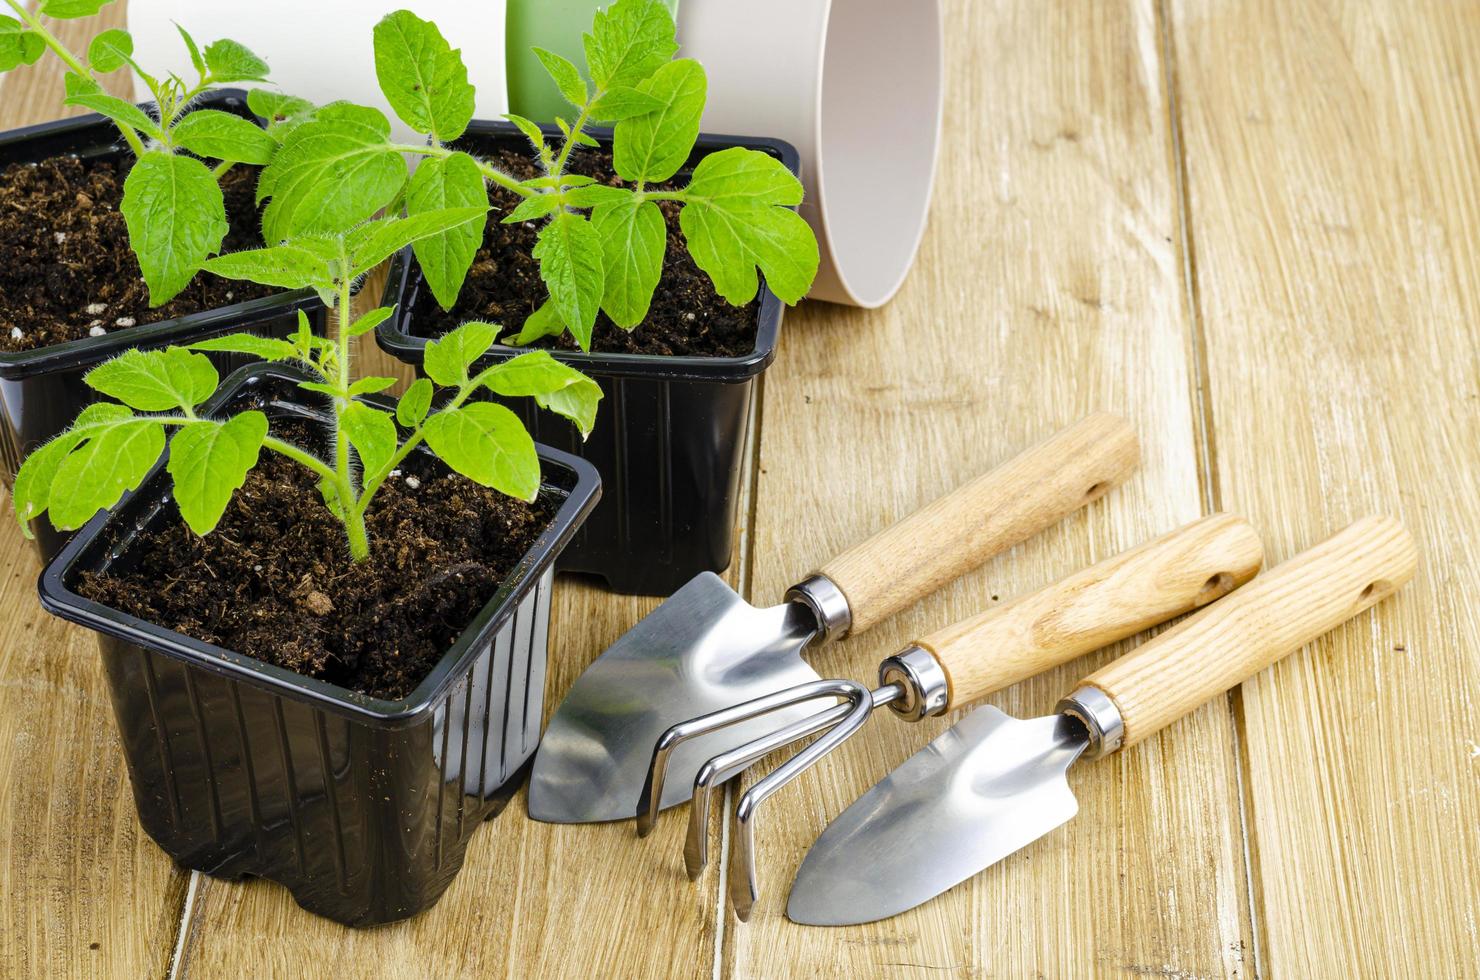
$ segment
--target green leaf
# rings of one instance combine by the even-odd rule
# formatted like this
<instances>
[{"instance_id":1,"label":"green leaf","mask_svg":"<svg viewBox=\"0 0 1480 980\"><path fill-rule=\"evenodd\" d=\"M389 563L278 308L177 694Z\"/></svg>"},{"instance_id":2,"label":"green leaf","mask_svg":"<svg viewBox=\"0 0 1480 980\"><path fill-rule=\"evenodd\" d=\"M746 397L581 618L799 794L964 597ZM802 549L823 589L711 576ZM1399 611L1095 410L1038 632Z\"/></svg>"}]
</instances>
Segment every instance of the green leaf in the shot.
<instances>
[{"instance_id":1,"label":"green leaf","mask_svg":"<svg viewBox=\"0 0 1480 980\"><path fill-rule=\"evenodd\" d=\"M0 16L0 72L10 71L22 64L30 65L36 63L47 48L43 39L20 22L8 17Z\"/></svg>"},{"instance_id":2,"label":"green leaf","mask_svg":"<svg viewBox=\"0 0 1480 980\"><path fill-rule=\"evenodd\" d=\"M136 417L123 406L109 405L107 411L85 412L63 438L80 437L77 447L58 463L53 473L47 502L51 523L60 530L73 530L90 520L98 511L114 506L125 492L136 488L160 456L165 444L164 426L156 420Z\"/></svg>"},{"instance_id":3,"label":"green leaf","mask_svg":"<svg viewBox=\"0 0 1480 980\"><path fill-rule=\"evenodd\" d=\"M382 218L368 224L369 233L355 241L352 264L357 274L371 269L389 256L422 239L472 224L480 234L489 206L486 199L476 206L449 208L422 212L403 218Z\"/></svg>"},{"instance_id":4,"label":"green leaf","mask_svg":"<svg viewBox=\"0 0 1480 980\"><path fill-rule=\"evenodd\" d=\"M560 197L552 193L539 193L522 199L516 207L501 219L501 223L515 223L533 220L546 216L560 207Z\"/></svg>"},{"instance_id":5,"label":"green leaf","mask_svg":"<svg viewBox=\"0 0 1480 980\"><path fill-rule=\"evenodd\" d=\"M660 278L667 241L667 227L659 207L652 201L641 201L628 194L625 199L616 203L599 205L592 211L591 222L603 244L605 282L601 307L619 327L630 330L645 319Z\"/></svg>"},{"instance_id":6,"label":"green leaf","mask_svg":"<svg viewBox=\"0 0 1480 980\"><path fill-rule=\"evenodd\" d=\"M586 84L575 65L560 55L537 46L531 48L554 82L564 98L573 105L579 107L585 104L588 98L588 92Z\"/></svg>"},{"instance_id":7,"label":"green leaf","mask_svg":"<svg viewBox=\"0 0 1480 980\"><path fill-rule=\"evenodd\" d=\"M412 177L406 195L407 215L416 215L444 208L488 206L488 196L483 177L476 161L465 153L456 153L444 158L429 158L422 160ZM424 277L439 305L446 311L453 306L483 238L484 224L467 223L415 241L413 248Z\"/></svg>"},{"instance_id":8,"label":"green leaf","mask_svg":"<svg viewBox=\"0 0 1480 980\"><path fill-rule=\"evenodd\" d=\"M207 271L228 279L243 280L290 289L306 288L333 289L335 275L327 254L328 241L324 239L300 238L280 245L225 254L211 258L203 264Z\"/></svg>"},{"instance_id":9,"label":"green leaf","mask_svg":"<svg viewBox=\"0 0 1480 980\"><path fill-rule=\"evenodd\" d=\"M36 12L43 15L60 19L73 19L95 15L113 0L42 0Z\"/></svg>"},{"instance_id":10,"label":"green leaf","mask_svg":"<svg viewBox=\"0 0 1480 980\"><path fill-rule=\"evenodd\" d=\"M281 121L313 111L314 105L307 100L287 94L266 89L253 89L248 91L247 100L248 108L255 114L269 122Z\"/></svg>"},{"instance_id":11,"label":"green leaf","mask_svg":"<svg viewBox=\"0 0 1480 980\"><path fill-rule=\"evenodd\" d=\"M142 132L154 139L162 139L163 135L158 123L135 104L108 94L92 79L72 72L65 76L66 97L63 104L81 106L92 110L122 125Z\"/></svg>"},{"instance_id":12,"label":"green leaf","mask_svg":"<svg viewBox=\"0 0 1480 980\"><path fill-rule=\"evenodd\" d=\"M176 28L187 48L193 66L202 79L206 74L207 70L205 61L195 40L186 29L177 23Z\"/></svg>"},{"instance_id":13,"label":"green leaf","mask_svg":"<svg viewBox=\"0 0 1480 980\"><path fill-rule=\"evenodd\" d=\"M680 214L680 224L695 262L712 279L718 292L734 305L746 303L758 292L757 265L765 276L768 287L784 301L792 305L806 295L816 275L819 261L818 245L811 229L790 207L801 202L802 185L780 162L760 152L733 147L705 157L697 167L685 193L686 202Z\"/></svg>"},{"instance_id":14,"label":"green leaf","mask_svg":"<svg viewBox=\"0 0 1480 980\"><path fill-rule=\"evenodd\" d=\"M658 182L671 178L686 162L696 142L706 98L707 82L702 65L691 59L681 59L667 63L650 79L639 86L639 90L660 100L663 108L618 122L613 132L613 159L615 169L624 180Z\"/></svg>"},{"instance_id":15,"label":"green leaf","mask_svg":"<svg viewBox=\"0 0 1480 980\"><path fill-rule=\"evenodd\" d=\"M270 362L299 359L299 349L289 341L243 333L236 333L190 344L188 349L198 351L215 351L241 353Z\"/></svg>"},{"instance_id":16,"label":"green leaf","mask_svg":"<svg viewBox=\"0 0 1480 980\"><path fill-rule=\"evenodd\" d=\"M378 410L356 401L349 404L342 413L340 420L345 433L358 456L364 473L371 474L378 472L394 455L398 442L398 433L390 413Z\"/></svg>"},{"instance_id":17,"label":"green leaf","mask_svg":"<svg viewBox=\"0 0 1480 980\"><path fill-rule=\"evenodd\" d=\"M269 72L268 64L240 43L227 39L222 39L209 44L204 50L204 59L210 76L214 82L221 83L264 80Z\"/></svg>"},{"instance_id":18,"label":"green leaf","mask_svg":"<svg viewBox=\"0 0 1480 980\"><path fill-rule=\"evenodd\" d=\"M90 435L109 425L133 418L133 413L123 406L108 402L99 402L86 407L67 430L32 452L22 463L17 473L12 490L13 508L27 538L32 537L28 522L47 510L56 472L65 458Z\"/></svg>"},{"instance_id":19,"label":"green leaf","mask_svg":"<svg viewBox=\"0 0 1480 980\"><path fill-rule=\"evenodd\" d=\"M492 347L497 337L498 329L494 324L470 320L437 340L429 342L425 347L423 370L430 379L440 385L451 387L459 386L469 381L469 371L473 364Z\"/></svg>"},{"instance_id":20,"label":"green leaf","mask_svg":"<svg viewBox=\"0 0 1480 980\"><path fill-rule=\"evenodd\" d=\"M674 20L666 5L656 0L619 0L606 9L596 11L592 32L583 36L587 64L598 90L634 85L644 81L671 59L678 49Z\"/></svg>"},{"instance_id":21,"label":"green leaf","mask_svg":"<svg viewBox=\"0 0 1480 980\"><path fill-rule=\"evenodd\" d=\"M504 337L501 342L521 346L525 345L548 336L558 336L566 330L566 325L548 297L537 309L526 318L520 330L517 334Z\"/></svg>"},{"instance_id":22,"label":"green leaf","mask_svg":"<svg viewBox=\"0 0 1480 980\"><path fill-rule=\"evenodd\" d=\"M587 219L569 212L561 212L541 228L532 256L539 262L541 277L546 285L555 308L583 350L589 350L591 335L604 291L604 251L600 237Z\"/></svg>"},{"instance_id":23,"label":"green leaf","mask_svg":"<svg viewBox=\"0 0 1480 980\"><path fill-rule=\"evenodd\" d=\"M217 526L234 492L242 486L248 472L256 466L269 425L265 414L256 410L244 412L223 423L211 420L192 421L181 428L171 439L167 468L173 480L174 494L181 515L189 527L198 535L208 534Z\"/></svg>"},{"instance_id":24,"label":"green leaf","mask_svg":"<svg viewBox=\"0 0 1480 980\"><path fill-rule=\"evenodd\" d=\"M337 518L341 521L347 521L348 513L341 499L337 483L325 477L319 480L317 486L327 509Z\"/></svg>"},{"instance_id":25,"label":"green leaf","mask_svg":"<svg viewBox=\"0 0 1480 980\"><path fill-rule=\"evenodd\" d=\"M158 306L177 295L190 282L209 256L218 251L228 230L222 192L207 165L194 158L151 149L138 158L126 177L120 210L126 221L130 243L137 257L149 290L151 306Z\"/></svg>"},{"instance_id":26,"label":"green leaf","mask_svg":"<svg viewBox=\"0 0 1480 980\"><path fill-rule=\"evenodd\" d=\"M314 118L293 129L259 179L258 199L272 198L263 215L264 239L274 243L300 234L319 232L336 233L369 218L392 202L408 179L405 161L389 142L390 126L384 115L376 109L337 102L318 110Z\"/></svg>"},{"instance_id":27,"label":"green leaf","mask_svg":"<svg viewBox=\"0 0 1480 980\"><path fill-rule=\"evenodd\" d=\"M186 115L174 128L173 135L177 145L201 157L263 166L270 162L277 144L264 130L247 119L224 111L209 109L198 109Z\"/></svg>"},{"instance_id":28,"label":"green leaf","mask_svg":"<svg viewBox=\"0 0 1480 980\"><path fill-rule=\"evenodd\" d=\"M134 47L133 39L127 31L115 28L104 31L93 38L89 45L87 58L90 66L95 72L110 73L132 62Z\"/></svg>"},{"instance_id":29,"label":"green leaf","mask_svg":"<svg viewBox=\"0 0 1480 980\"><path fill-rule=\"evenodd\" d=\"M567 205L580 208L592 208L602 205L622 205L636 200L629 189L599 184L573 188L565 192L565 200Z\"/></svg>"},{"instance_id":30,"label":"green leaf","mask_svg":"<svg viewBox=\"0 0 1480 980\"><path fill-rule=\"evenodd\" d=\"M371 332L395 312L395 306L382 306L370 311L353 321L348 330L348 335L352 337L359 336Z\"/></svg>"},{"instance_id":31,"label":"green leaf","mask_svg":"<svg viewBox=\"0 0 1480 980\"><path fill-rule=\"evenodd\" d=\"M537 151L545 150L544 133L536 123L522 116L514 114L504 114L503 117L513 123L530 141Z\"/></svg>"},{"instance_id":32,"label":"green leaf","mask_svg":"<svg viewBox=\"0 0 1480 980\"><path fill-rule=\"evenodd\" d=\"M476 402L459 408L435 413L426 420L424 427L427 443L438 456L457 472L482 485L491 487L511 496L531 502L536 498L540 485L539 460L531 437L518 417L506 407L490 402Z\"/></svg>"},{"instance_id":33,"label":"green leaf","mask_svg":"<svg viewBox=\"0 0 1480 980\"><path fill-rule=\"evenodd\" d=\"M433 383L427 378L418 378L407 389L399 399L396 410L396 419L403 426L410 428L420 424L426 417L430 408L433 394Z\"/></svg>"},{"instance_id":34,"label":"green leaf","mask_svg":"<svg viewBox=\"0 0 1480 980\"><path fill-rule=\"evenodd\" d=\"M590 118L597 121L618 121L645 114L663 108L663 102L656 97L632 87L624 86L609 90L592 104L589 111Z\"/></svg>"},{"instance_id":35,"label":"green leaf","mask_svg":"<svg viewBox=\"0 0 1480 980\"><path fill-rule=\"evenodd\" d=\"M84 380L89 387L140 411L158 412L174 409L190 410L207 399L219 386L219 375L207 356L176 347L145 351L131 348L118 357L100 364L86 374Z\"/></svg>"},{"instance_id":36,"label":"green leaf","mask_svg":"<svg viewBox=\"0 0 1480 980\"><path fill-rule=\"evenodd\" d=\"M588 436L594 426L598 403L602 397L601 389L595 381L579 371L557 360L546 351L531 351L499 364L487 374L486 385L497 394L510 397L532 396L541 407L551 410L575 423L584 437Z\"/></svg>"},{"instance_id":37,"label":"green leaf","mask_svg":"<svg viewBox=\"0 0 1480 980\"><path fill-rule=\"evenodd\" d=\"M386 16L373 28L376 75L381 88L393 110L409 126L442 142L454 140L464 132L474 112L475 88L469 82L460 51L452 49L434 24L419 18L408 10L398 10Z\"/></svg>"},{"instance_id":38,"label":"green leaf","mask_svg":"<svg viewBox=\"0 0 1480 980\"><path fill-rule=\"evenodd\" d=\"M367 376L359 379L352 383L348 390L348 395L352 397L367 394L372 394L383 391L397 383L397 379L390 377Z\"/></svg>"}]
</instances>

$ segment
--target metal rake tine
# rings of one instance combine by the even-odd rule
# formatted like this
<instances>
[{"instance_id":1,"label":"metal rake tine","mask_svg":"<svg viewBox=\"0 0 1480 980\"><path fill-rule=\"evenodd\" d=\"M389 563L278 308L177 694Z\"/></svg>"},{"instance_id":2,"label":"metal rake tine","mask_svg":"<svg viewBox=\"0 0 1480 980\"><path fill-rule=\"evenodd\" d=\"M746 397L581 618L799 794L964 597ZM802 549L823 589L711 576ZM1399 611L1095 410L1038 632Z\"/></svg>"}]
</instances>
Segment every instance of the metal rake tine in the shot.
<instances>
[{"instance_id":1,"label":"metal rake tine","mask_svg":"<svg viewBox=\"0 0 1480 980\"><path fill-rule=\"evenodd\" d=\"M729 872L729 894L739 921L748 921L758 895L754 843L754 819L760 804L826 756L854 734L865 724L873 709L873 692L863 685L848 681L838 681L851 690L851 704L844 720L750 787L741 797L735 809Z\"/></svg>"}]
</instances>

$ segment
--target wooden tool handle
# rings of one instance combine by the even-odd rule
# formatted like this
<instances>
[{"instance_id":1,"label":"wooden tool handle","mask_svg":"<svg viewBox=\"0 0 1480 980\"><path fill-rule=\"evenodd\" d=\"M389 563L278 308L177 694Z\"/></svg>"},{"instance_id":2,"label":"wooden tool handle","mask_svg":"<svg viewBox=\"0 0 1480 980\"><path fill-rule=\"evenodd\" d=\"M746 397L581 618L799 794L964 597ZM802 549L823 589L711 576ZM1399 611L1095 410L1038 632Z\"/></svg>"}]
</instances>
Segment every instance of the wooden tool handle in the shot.
<instances>
[{"instance_id":1,"label":"wooden tool handle","mask_svg":"<svg viewBox=\"0 0 1480 980\"><path fill-rule=\"evenodd\" d=\"M844 594L851 613L851 633L861 633L999 553L1050 526L1124 481L1139 462L1139 444L1127 421L1112 415L1095 413L921 509L823 566L821 572Z\"/></svg>"},{"instance_id":2,"label":"wooden tool handle","mask_svg":"<svg viewBox=\"0 0 1480 980\"><path fill-rule=\"evenodd\" d=\"M1252 579L1262 563L1263 547L1255 529L1242 518L1220 514L1204 518L1140 546L1100 562L1046 587L932 634L916 643L936 656L947 676L949 708L954 708L1213 601Z\"/></svg>"},{"instance_id":3,"label":"wooden tool handle","mask_svg":"<svg viewBox=\"0 0 1480 980\"><path fill-rule=\"evenodd\" d=\"M1413 576L1417 563L1417 550L1408 531L1394 518L1375 516L1361 519L1328 539L1256 578L1253 582L1088 677L1083 683L1099 689L1113 701L1124 723L1124 746L1135 744L1391 594Z\"/></svg>"}]
</instances>

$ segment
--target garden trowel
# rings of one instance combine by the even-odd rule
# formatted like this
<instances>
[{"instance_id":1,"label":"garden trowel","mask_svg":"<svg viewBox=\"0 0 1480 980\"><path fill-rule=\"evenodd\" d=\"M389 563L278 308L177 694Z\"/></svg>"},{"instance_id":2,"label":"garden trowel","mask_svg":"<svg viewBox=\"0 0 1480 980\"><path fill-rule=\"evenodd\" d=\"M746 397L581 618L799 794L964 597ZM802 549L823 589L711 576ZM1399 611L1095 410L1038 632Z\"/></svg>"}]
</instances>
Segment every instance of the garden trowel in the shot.
<instances>
[{"instance_id":1,"label":"garden trowel","mask_svg":"<svg viewBox=\"0 0 1480 980\"><path fill-rule=\"evenodd\" d=\"M529 796L529 815L551 822L591 822L632 817L656 742L673 724L820 678L800 657L808 646L866 630L1085 505L1127 478L1139 460L1138 442L1126 421L1099 413L1086 418L925 507L835 559L788 591L782 605L755 609L712 572L697 576L619 639L578 678L551 721L535 760ZM777 714L687 741L670 757L662 807L689 800L694 776L705 760L812 712L815 706L797 705L793 717Z\"/></svg>"},{"instance_id":2,"label":"garden trowel","mask_svg":"<svg viewBox=\"0 0 1480 980\"><path fill-rule=\"evenodd\" d=\"M1289 560L1086 678L1049 716L1020 722L991 706L976 709L865 793L827 827L802 862L789 897L787 916L804 924L843 925L870 922L904 912L951 888L1068 821L1078 810L1065 773L1079 758L1097 758L1143 740L1395 591L1414 574L1418 558L1410 534L1393 518L1372 517L1357 522L1313 548Z\"/></svg>"}]
</instances>

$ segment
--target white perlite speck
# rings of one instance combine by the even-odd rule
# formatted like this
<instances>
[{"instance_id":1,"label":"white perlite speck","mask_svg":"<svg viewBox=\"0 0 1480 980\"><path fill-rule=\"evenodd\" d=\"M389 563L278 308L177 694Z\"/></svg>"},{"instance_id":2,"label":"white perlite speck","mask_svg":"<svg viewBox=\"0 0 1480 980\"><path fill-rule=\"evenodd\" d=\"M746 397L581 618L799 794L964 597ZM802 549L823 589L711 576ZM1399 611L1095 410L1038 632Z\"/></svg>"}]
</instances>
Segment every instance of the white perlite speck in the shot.
<instances>
[{"instance_id":1,"label":"white perlite speck","mask_svg":"<svg viewBox=\"0 0 1480 980\"><path fill-rule=\"evenodd\" d=\"M396 478L401 476L402 472L400 469L394 469L389 472L388 477L392 478Z\"/></svg>"},{"instance_id":2,"label":"white perlite speck","mask_svg":"<svg viewBox=\"0 0 1480 980\"><path fill-rule=\"evenodd\" d=\"M421 484L419 479L414 476L407 476L404 481L406 486L410 489L414 490L419 488Z\"/></svg>"},{"instance_id":3,"label":"white perlite speck","mask_svg":"<svg viewBox=\"0 0 1480 980\"><path fill-rule=\"evenodd\" d=\"M54 232L54 239L57 244L61 244L65 242L67 238L67 234L64 232Z\"/></svg>"},{"instance_id":4,"label":"white perlite speck","mask_svg":"<svg viewBox=\"0 0 1480 980\"><path fill-rule=\"evenodd\" d=\"M23 331L17 326L13 326L10 331L10 335L12 339L19 340L23 339Z\"/></svg>"},{"instance_id":5,"label":"white perlite speck","mask_svg":"<svg viewBox=\"0 0 1480 980\"><path fill-rule=\"evenodd\" d=\"M103 313L107 310L107 305L103 303L95 303L90 304L86 307L84 312L89 315L98 315Z\"/></svg>"},{"instance_id":6,"label":"white perlite speck","mask_svg":"<svg viewBox=\"0 0 1480 980\"><path fill-rule=\"evenodd\" d=\"M225 295L226 300L231 301L234 297L234 291L228 291Z\"/></svg>"},{"instance_id":7,"label":"white perlite speck","mask_svg":"<svg viewBox=\"0 0 1480 980\"><path fill-rule=\"evenodd\" d=\"M93 337L100 337L105 335L106 331L104 327L97 325L95 325L89 328L89 335Z\"/></svg>"},{"instance_id":8,"label":"white perlite speck","mask_svg":"<svg viewBox=\"0 0 1480 980\"><path fill-rule=\"evenodd\" d=\"M124 316L115 320L115 325L126 328L136 326L136 318Z\"/></svg>"}]
</instances>

